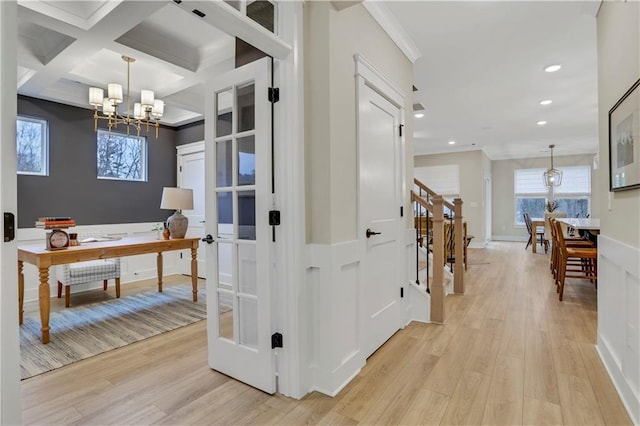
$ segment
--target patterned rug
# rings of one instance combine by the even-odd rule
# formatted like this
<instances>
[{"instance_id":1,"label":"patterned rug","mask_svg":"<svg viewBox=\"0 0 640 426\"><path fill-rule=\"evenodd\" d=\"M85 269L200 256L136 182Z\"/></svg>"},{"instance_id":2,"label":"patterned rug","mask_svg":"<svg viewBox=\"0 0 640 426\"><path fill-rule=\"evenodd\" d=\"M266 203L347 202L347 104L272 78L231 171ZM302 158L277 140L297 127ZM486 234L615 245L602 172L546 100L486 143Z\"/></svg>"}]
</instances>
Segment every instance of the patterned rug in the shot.
<instances>
[{"instance_id":1,"label":"patterned rug","mask_svg":"<svg viewBox=\"0 0 640 426\"><path fill-rule=\"evenodd\" d=\"M50 344L41 344L40 317L24 317L24 323L20 328L21 378L25 379L101 353L197 322L206 318L206 310L204 285L199 286L197 304L192 301L191 284L168 286L162 292L152 291L110 300L65 309L50 314Z\"/></svg>"}]
</instances>

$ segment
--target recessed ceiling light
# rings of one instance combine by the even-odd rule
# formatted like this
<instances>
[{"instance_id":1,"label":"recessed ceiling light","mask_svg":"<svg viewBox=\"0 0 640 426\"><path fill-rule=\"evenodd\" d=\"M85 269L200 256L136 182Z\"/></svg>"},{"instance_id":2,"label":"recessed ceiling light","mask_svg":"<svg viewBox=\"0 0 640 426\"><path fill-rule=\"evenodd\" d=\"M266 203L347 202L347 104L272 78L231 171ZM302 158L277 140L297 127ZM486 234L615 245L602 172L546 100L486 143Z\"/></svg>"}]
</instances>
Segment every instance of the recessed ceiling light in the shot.
<instances>
[{"instance_id":1,"label":"recessed ceiling light","mask_svg":"<svg viewBox=\"0 0 640 426\"><path fill-rule=\"evenodd\" d=\"M425 114L420 112L416 113L414 113L414 117L417 118L423 118Z\"/></svg>"},{"instance_id":2,"label":"recessed ceiling light","mask_svg":"<svg viewBox=\"0 0 640 426\"><path fill-rule=\"evenodd\" d=\"M563 67L559 64L553 64L555 65L551 65L544 68L545 72L552 73L550 72L555 72L561 69Z\"/></svg>"},{"instance_id":3,"label":"recessed ceiling light","mask_svg":"<svg viewBox=\"0 0 640 426\"><path fill-rule=\"evenodd\" d=\"M537 125L542 126L546 125L547 123L547 121L541 120L543 121L539 121L538 120Z\"/></svg>"},{"instance_id":4,"label":"recessed ceiling light","mask_svg":"<svg viewBox=\"0 0 640 426\"><path fill-rule=\"evenodd\" d=\"M542 105L548 105L552 103L552 100L548 99L546 100L542 100L539 102L541 106Z\"/></svg>"},{"instance_id":5,"label":"recessed ceiling light","mask_svg":"<svg viewBox=\"0 0 640 426\"><path fill-rule=\"evenodd\" d=\"M454 145L456 142L457 141L451 140L447 143L450 145Z\"/></svg>"}]
</instances>

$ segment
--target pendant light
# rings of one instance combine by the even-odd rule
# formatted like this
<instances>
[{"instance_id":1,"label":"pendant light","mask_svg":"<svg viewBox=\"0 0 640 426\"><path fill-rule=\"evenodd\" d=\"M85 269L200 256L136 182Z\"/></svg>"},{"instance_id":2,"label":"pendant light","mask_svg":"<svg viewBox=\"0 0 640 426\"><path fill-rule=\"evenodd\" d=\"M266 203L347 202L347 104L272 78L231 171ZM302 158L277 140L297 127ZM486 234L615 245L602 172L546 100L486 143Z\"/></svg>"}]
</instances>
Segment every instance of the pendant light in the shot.
<instances>
[{"instance_id":1,"label":"pendant light","mask_svg":"<svg viewBox=\"0 0 640 426\"><path fill-rule=\"evenodd\" d=\"M556 145L549 145L551 152L551 167L543 173L543 177L545 186L549 187L553 187L560 186L562 181L562 171L554 168L553 163L553 149Z\"/></svg>"}]
</instances>

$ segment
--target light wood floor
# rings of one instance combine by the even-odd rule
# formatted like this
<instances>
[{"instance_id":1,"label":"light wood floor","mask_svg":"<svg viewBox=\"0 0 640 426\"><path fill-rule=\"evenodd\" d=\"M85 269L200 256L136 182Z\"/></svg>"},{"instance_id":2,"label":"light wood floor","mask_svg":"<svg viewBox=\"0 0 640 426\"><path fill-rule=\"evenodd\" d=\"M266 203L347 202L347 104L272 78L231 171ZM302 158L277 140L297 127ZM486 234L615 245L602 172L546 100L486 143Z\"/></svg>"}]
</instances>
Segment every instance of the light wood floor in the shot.
<instances>
[{"instance_id":1,"label":"light wood floor","mask_svg":"<svg viewBox=\"0 0 640 426\"><path fill-rule=\"evenodd\" d=\"M491 243L487 249L470 251L470 263L466 278L467 294L447 297L448 322L442 326L413 323L397 333L369 359L365 368L335 399L313 393L298 401L280 396L270 396L209 369L206 360L206 330L204 321L27 380L22 383L24 424L328 424L616 424L631 423L594 349L597 321L595 288L588 281L568 280L563 303L559 302L548 270L548 257L542 253L534 254L524 250L524 243Z\"/></svg>"}]
</instances>

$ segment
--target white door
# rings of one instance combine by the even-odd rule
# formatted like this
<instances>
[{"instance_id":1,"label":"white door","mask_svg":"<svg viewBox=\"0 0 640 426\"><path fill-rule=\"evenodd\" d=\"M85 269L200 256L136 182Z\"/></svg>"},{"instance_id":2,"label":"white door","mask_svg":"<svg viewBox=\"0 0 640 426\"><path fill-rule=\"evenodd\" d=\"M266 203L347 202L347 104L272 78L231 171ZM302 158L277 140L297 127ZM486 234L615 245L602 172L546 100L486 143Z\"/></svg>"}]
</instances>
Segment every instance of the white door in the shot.
<instances>
[{"instance_id":1,"label":"white door","mask_svg":"<svg viewBox=\"0 0 640 426\"><path fill-rule=\"evenodd\" d=\"M185 210L182 212L188 219L189 224L186 237L202 237L206 234L205 229L205 159L204 146L202 146L202 150L178 155L178 186L182 188L189 188L193 190L194 210ZM205 263L206 249L205 244L201 244L198 249L197 254L198 273L199 277L205 277L206 270ZM179 269L180 273L191 275L191 256L190 251L181 252L181 258L179 264Z\"/></svg>"},{"instance_id":2,"label":"white door","mask_svg":"<svg viewBox=\"0 0 640 426\"><path fill-rule=\"evenodd\" d=\"M0 424L21 424L20 354L19 349L18 305L17 272L17 239L11 240L4 226L0 226L0 345L2 352L0 359ZM0 73L0 210L4 213L14 214L16 237L18 219L17 215L16 134L16 112L17 62L16 48L18 44L17 33L17 2L0 2L0 54L2 61Z\"/></svg>"},{"instance_id":3,"label":"white door","mask_svg":"<svg viewBox=\"0 0 640 426\"><path fill-rule=\"evenodd\" d=\"M401 121L401 112L399 108L365 84L361 84L359 92L359 210L360 214L359 237L363 244L363 275L364 279L361 291L365 319L363 327L364 335L363 350L367 358L402 326L402 316L400 294L402 283L401 266L405 264L401 259L402 248L400 241L402 226L401 210L402 202L401 190L402 186L402 152L399 128Z\"/></svg>"},{"instance_id":4,"label":"white door","mask_svg":"<svg viewBox=\"0 0 640 426\"><path fill-rule=\"evenodd\" d=\"M214 79L207 89L205 133L206 231L214 241L206 245L209 364L212 368L269 393L275 392L274 356L271 346L271 287L273 267L270 256L271 236L268 213L271 208L271 105L267 97L271 71L270 58L264 58Z\"/></svg>"}]
</instances>

